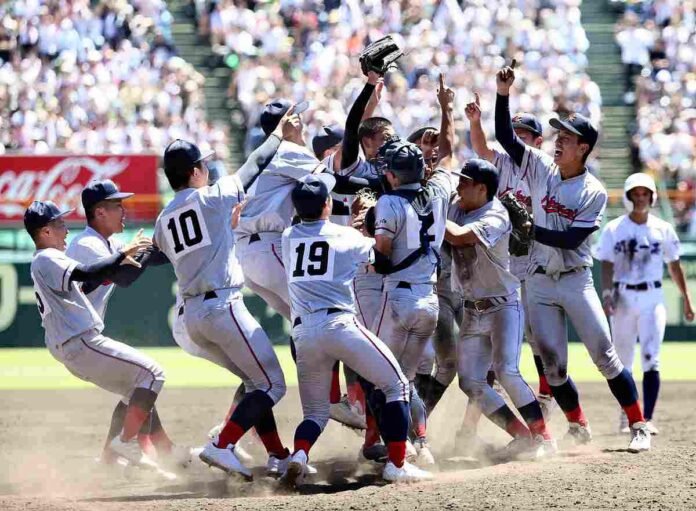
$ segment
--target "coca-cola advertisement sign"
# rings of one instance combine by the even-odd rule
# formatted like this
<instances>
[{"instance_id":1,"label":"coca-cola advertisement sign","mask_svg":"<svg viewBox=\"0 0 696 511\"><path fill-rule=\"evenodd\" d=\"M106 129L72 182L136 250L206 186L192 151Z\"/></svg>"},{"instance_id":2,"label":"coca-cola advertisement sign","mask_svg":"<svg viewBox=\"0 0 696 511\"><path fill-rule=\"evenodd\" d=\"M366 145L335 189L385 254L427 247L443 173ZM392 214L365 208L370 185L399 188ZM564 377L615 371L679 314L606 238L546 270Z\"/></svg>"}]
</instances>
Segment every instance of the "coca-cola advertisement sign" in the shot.
<instances>
[{"instance_id":1,"label":"coca-cola advertisement sign","mask_svg":"<svg viewBox=\"0 0 696 511\"><path fill-rule=\"evenodd\" d=\"M14 224L21 223L25 209L34 200L52 200L62 209L76 209L66 220L84 221L84 211L81 204L81 191L91 181L110 179L115 182L122 191L132 192L137 194L125 202L127 209L127 218L132 221L151 221L156 218L159 208L157 177L158 158L154 155L54 155L40 156L18 155L0 156L0 224Z\"/></svg>"}]
</instances>

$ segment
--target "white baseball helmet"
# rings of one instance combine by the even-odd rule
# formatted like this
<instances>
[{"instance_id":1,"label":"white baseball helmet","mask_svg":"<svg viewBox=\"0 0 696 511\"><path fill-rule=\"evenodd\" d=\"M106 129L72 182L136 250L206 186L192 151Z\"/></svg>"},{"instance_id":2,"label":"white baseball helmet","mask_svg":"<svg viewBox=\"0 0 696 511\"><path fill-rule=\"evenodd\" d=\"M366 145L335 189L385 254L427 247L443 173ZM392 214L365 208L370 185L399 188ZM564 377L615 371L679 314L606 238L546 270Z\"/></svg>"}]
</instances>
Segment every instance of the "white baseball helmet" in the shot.
<instances>
[{"instance_id":1,"label":"white baseball helmet","mask_svg":"<svg viewBox=\"0 0 696 511\"><path fill-rule=\"evenodd\" d=\"M624 185L623 203L625 208L629 213L633 211L634 204L628 199L628 192L633 189L639 187L643 187L649 189L652 193L652 199L651 206L654 206L657 200L657 190L655 182L651 176L645 173L634 173L627 178Z\"/></svg>"}]
</instances>

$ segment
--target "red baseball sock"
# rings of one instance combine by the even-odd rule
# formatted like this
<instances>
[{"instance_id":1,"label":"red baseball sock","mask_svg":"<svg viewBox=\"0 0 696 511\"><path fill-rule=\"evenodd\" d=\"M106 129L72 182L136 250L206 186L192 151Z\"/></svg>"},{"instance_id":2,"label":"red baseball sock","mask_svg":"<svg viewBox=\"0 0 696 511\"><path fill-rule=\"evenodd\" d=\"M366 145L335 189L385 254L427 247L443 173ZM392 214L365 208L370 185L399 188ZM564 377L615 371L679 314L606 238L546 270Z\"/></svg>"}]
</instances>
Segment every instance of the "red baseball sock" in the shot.
<instances>
[{"instance_id":1,"label":"red baseball sock","mask_svg":"<svg viewBox=\"0 0 696 511\"><path fill-rule=\"evenodd\" d=\"M332 376L330 392L330 403L334 404L339 403L341 398L340 379L339 367L337 363L332 370Z\"/></svg>"},{"instance_id":2,"label":"red baseball sock","mask_svg":"<svg viewBox=\"0 0 696 511\"><path fill-rule=\"evenodd\" d=\"M510 420L506 425L506 430L509 434L515 438L524 437L530 437L530 431L520 420L516 418Z\"/></svg>"},{"instance_id":3,"label":"red baseball sock","mask_svg":"<svg viewBox=\"0 0 696 511\"><path fill-rule=\"evenodd\" d=\"M121 439L126 442L131 440L136 437L145 421L150 413L137 406L129 405L124 419L123 428L121 435Z\"/></svg>"},{"instance_id":4,"label":"red baseball sock","mask_svg":"<svg viewBox=\"0 0 696 511\"><path fill-rule=\"evenodd\" d=\"M583 426L587 426L587 421L584 415L584 412L579 404L575 409L568 412L564 412L568 421L568 422L577 423L581 424Z\"/></svg>"},{"instance_id":5,"label":"red baseball sock","mask_svg":"<svg viewBox=\"0 0 696 511\"><path fill-rule=\"evenodd\" d=\"M216 447L225 449L229 444L235 445L243 435L245 432L243 428L233 421L229 421L225 426L219 435Z\"/></svg>"},{"instance_id":6,"label":"red baseball sock","mask_svg":"<svg viewBox=\"0 0 696 511\"><path fill-rule=\"evenodd\" d=\"M301 450L303 451L308 455L312 445L308 440L304 439L295 439L294 444L294 453L296 453Z\"/></svg>"},{"instance_id":7,"label":"red baseball sock","mask_svg":"<svg viewBox=\"0 0 696 511\"><path fill-rule=\"evenodd\" d=\"M285 459L289 453L282 443L277 431L271 431L259 436L266 450L269 455L273 455L280 459Z\"/></svg>"},{"instance_id":8,"label":"red baseball sock","mask_svg":"<svg viewBox=\"0 0 696 511\"><path fill-rule=\"evenodd\" d=\"M157 456L157 451L155 446L149 434L138 434L137 439L141 449L147 456L155 460Z\"/></svg>"},{"instance_id":9,"label":"red baseball sock","mask_svg":"<svg viewBox=\"0 0 696 511\"><path fill-rule=\"evenodd\" d=\"M546 440L550 440L551 436L547 428L545 421L542 419L538 419L528 424L528 427L533 437L534 436L540 435Z\"/></svg>"},{"instance_id":10,"label":"red baseball sock","mask_svg":"<svg viewBox=\"0 0 696 511\"><path fill-rule=\"evenodd\" d=\"M388 442L387 446L388 452L388 458L394 465L398 467L402 467L404 463L405 459L406 449L406 440L402 441L396 441Z\"/></svg>"},{"instance_id":11,"label":"red baseball sock","mask_svg":"<svg viewBox=\"0 0 696 511\"><path fill-rule=\"evenodd\" d=\"M544 376L543 374L539 376L539 394L544 395L550 396L552 395L552 391L548 382L545 375Z\"/></svg>"},{"instance_id":12,"label":"red baseball sock","mask_svg":"<svg viewBox=\"0 0 696 511\"><path fill-rule=\"evenodd\" d=\"M151 432L149 436L152 442L158 451L166 453L170 453L174 445L171 440L163 429L159 429L158 431Z\"/></svg>"},{"instance_id":13,"label":"red baseball sock","mask_svg":"<svg viewBox=\"0 0 696 511\"><path fill-rule=\"evenodd\" d=\"M628 419L630 425L639 422L645 422L641 407L638 401L637 401L632 404L627 406L622 407Z\"/></svg>"},{"instance_id":14,"label":"red baseball sock","mask_svg":"<svg viewBox=\"0 0 696 511\"><path fill-rule=\"evenodd\" d=\"M366 431L365 436L364 447L369 447L379 442L380 440L380 434L378 426L375 417L370 414L367 414L366 419Z\"/></svg>"}]
</instances>

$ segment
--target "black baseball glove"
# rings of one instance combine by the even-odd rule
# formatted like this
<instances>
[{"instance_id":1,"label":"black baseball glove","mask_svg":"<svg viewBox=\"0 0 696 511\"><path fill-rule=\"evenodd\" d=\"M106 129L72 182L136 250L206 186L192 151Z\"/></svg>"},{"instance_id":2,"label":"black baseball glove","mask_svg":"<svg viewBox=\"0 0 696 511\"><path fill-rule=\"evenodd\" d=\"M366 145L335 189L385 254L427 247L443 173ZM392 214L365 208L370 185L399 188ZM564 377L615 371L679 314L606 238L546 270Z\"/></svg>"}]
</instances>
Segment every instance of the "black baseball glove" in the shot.
<instances>
[{"instance_id":1,"label":"black baseball glove","mask_svg":"<svg viewBox=\"0 0 696 511\"><path fill-rule=\"evenodd\" d=\"M391 36L388 35L380 39L369 44L363 51L360 56L360 62L363 73L366 77L369 71L373 71L381 75L385 74L390 66L396 62L403 54L403 52L396 43Z\"/></svg>"},{"instance_id":2,"label":"black baseball glove","mask_svg":"<svg viewBox=\"0 0 696 511\"><path fill-rule=\"evenodd\" d=\"M514 256L523 256L528 254L533 237L533 217L526 208L515 196L512 192L508 192L499 199L508 211L512 226L512 230L509 241L509 253Z\"/></svg>"}]
</instances>

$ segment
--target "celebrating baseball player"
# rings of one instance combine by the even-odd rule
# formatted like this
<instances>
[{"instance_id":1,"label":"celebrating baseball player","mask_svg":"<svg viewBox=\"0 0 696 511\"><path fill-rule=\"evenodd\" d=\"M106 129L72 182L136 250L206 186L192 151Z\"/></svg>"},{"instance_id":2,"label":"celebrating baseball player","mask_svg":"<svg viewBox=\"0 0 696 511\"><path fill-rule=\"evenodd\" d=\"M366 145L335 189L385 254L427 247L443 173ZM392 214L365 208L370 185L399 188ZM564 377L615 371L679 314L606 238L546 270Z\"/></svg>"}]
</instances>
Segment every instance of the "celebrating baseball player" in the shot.
<instances>
[{"instance_id":1,"label":"celebrating baseball player","mask_svg":"<svg viewBox=\"0 0 696 511\"><path fill-rule=\"evenodd\" d=\"M430 475L405 461L408 426L408 407L409 385L394 356L386 345L357 321L351 284L358 266L372 261L374 241L363 236L355 229L334 224L328 221L332 208L330 193L336 180L329 174L307 176L299 181L292 193L292 201L302 222L284 231L282 242L283 255L289 286L298 376L304 419L296 430L294 452L284 477L285 484L296 485L304 475L309 452L324 428L329 418L329 392L332 368L336 360L340 360L379 388L382 400L381 430L387 444L388 459L382 474L385 480L397 482L429 479Z\"/></svg>"},{"instance_id":2,"label":"celebrating baseball player","mask_svg":"<svg viewBox=\"0 0 696 511\"><path fill-rule=\"evenodd\" d=\"M458 346L458 373L460 387L490 420L514 437L506 449L511 456L531 452L535 454L552 454L557 449L547 430L540 406L533 393L520 374L518 365L521 348L524 312L518 296L520 282L509 270L508 238L512 228L507 210L496 197L499 184L498 169L486 160L470 159L460 172L452 172L460 177L458 188L459 201L449 206L446 239L452 245L453 269L453 286L464 298L464 315L461 325ZM487 374L490 367L526 422L527 427L517 418L500 396L487 384Z\"/></svg>"},{"instance_id":3,"label":"celebrating baseball player","mask_svg":"<svg viewBox=\"0 0 696 511\"><path fill-rule=\"evenodd\" d=\"M509 110L509 92L516 76L512 67L505 67L496 74L497 96L495 114L496 138L521 170L531 193L534 222L533 231L535 242L532 246L526 286L531 327L553 395L569 422L569 436L580 444L591 441L591 430L579 402L578 392L568 374L566 317L569 317L596 366L607 380L611 391L627 415L632 435L628 450L636 452L650 449L650 435L638 399L637 389L631 373L622 364L611 340L608 323L594 285L591 270L590 236L601 224L608 196L600 182L588 171L585 163L598 138L598 132L587 118L575 112L565 119L551 119L550 125L558 131L553 159L540 150L528 146L515 134Z\"/></svg>"},{"instance_id":4,"label":"celebrating baseball player","mask_svg":"<svg viewBox=\"0 0 696 511\"><path fill-rule=\"evenodd\" d=\"M653 178L646 173L635 173L625 180L623 201L628 213L608 223L601 234L596 249L596 258L602 261L602 295L604 308L610 319L613 338L620 360L628 370L632 370L636 338L640 343L643 374L643 395L644 415L651 434L656 435L659 431L652 421L660 387L659 354L666 327L666 312L662 288L663 264L667 264L669 272L680 291L683 301L683 313L686 321L693 321L694 315L691 299L679 259L680 243L672 225L649 213L657 199L657 190ZM622 412L618 430L624 434L630 431L626 415Z\"/></svg>"},{"instance_id":5,"label":"celebrating baseball player","mask_svg":"<svg viewBox=\"0 0 696 511\"><path fill-rule=\"evenodd\" d=\"M283 373L271 344L262 328L245 307L241 292L244 281L235 252L235 237L230 227L231 210L244 199L244 192L236 176L223 176L212 186L208 186L209 176L205 161L210 155L203 155L194 144L177 139L167 147L164 154L165 174L176 196L164 209L156 221L154 238L156 245L172 262L184 303L184 313L186 329L192 341L206 350L227 359L225 366L242 379L246 392L219 435L204 447L200 457L205 463L250 479L252 475L235 454L235 446L247 430L254 426L269 455L267 470L271 475L284 472L289 454L279 438L272 408L284 396L286 389Z\"/></svg>"},{"instance_id":6,"label":"celebrating baseball player","mask_svg":"<svg viewBox=\"0 0 696 511\"><path fill-rule=\"evenodd\" d=\"M157 467L141 450L137 437L154 409L155 402L165 380L163 370L152 360L133 348L102 335L104 326L102 317L84 293L78 283L89 284L93 289L114 276L122 264L139 264L130 257L151 246L151 241L139 232L131 243L114 250L108 255L88 264L78 262L65 254L67 229L63 218L72 211L61 211L51 202L34 201L24 213L24 224L37 249L32 259L31 272L39 311L46 334L45 341L51 355L60 362L75 376L121 396L126 408L114 414L113 422L114 428L119 428L110 440L104 454L108 457L114 453L135 464Z\"/></svg>"}]
</instances>

